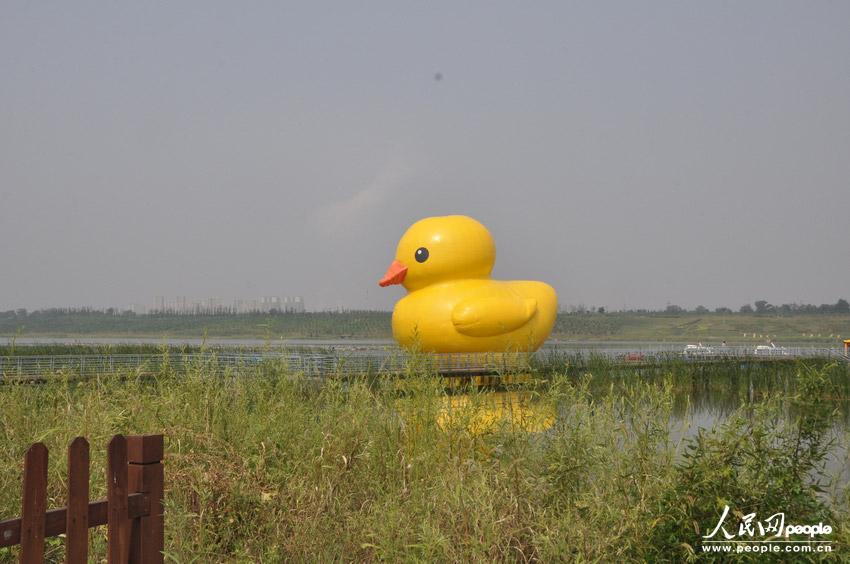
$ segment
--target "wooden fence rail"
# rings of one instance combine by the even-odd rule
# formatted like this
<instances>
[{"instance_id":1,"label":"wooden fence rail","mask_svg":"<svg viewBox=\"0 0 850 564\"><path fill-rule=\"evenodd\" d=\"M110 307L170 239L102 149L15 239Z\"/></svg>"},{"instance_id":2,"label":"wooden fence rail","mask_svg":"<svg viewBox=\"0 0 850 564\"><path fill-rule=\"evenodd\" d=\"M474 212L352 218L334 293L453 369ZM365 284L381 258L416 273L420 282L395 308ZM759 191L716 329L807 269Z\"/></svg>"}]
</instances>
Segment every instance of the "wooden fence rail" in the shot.
<instances>
[{"instance_id":1,"label":"wooden fence rail","mask_svg":"<svg viewBox=\"0 0 850 564\"><path fill-rule=\"evenodd\" d=\"M44 538L65 535L65 562L71 564L85 563L88 559L88 529L103 525L108 527L108 563L163 563L164 534L163 493L164 481L163 464L164 445L162 435L125 436L116 434L109 443L107 465L107 499L89 503L89 445L86 439L77 436L68 447L68 488L67 507L47 511L47 484L48 450L43 443L32 444L25 454L21 517L0 522L0 547L20 545L20 562L28 564L44 562Z\"/></svg>"}]
</instances>

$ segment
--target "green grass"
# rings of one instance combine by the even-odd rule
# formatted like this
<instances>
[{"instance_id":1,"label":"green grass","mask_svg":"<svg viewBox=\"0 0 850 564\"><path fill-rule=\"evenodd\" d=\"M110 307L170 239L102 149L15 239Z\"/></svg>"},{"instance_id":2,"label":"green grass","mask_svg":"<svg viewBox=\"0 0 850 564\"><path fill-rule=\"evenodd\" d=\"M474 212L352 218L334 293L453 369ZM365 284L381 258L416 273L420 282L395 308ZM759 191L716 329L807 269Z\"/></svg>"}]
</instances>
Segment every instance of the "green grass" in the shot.
<instances>
[{"instance_id":1,"label":"green grass","mask_svg":"<svg viewBox=\"0 0 850 564\"><path fill-rule=\"evenodd\" d=\"M113 315L100 312L34 312L25 317L0 316L0 336L89 336L175 338L224 337L263 339L272 342L280 338L327 339L351 338L370 339L391 339L391 312L354 311L339 313L331 312L274 314L206 315ZM605 314L559 314L551 337L566 340L638 341L685 341L762 343L771 338L779 342L787 342L838 345L841 338L850 338L850 314L721 314L609 313Z\"/></svg>"},{"instance_id":2,"label":"green grass","mask_svg":"<svg viewBox=\"0 0 850 564\"><path fill-rule=\"evenodd\" d=\"M778 342L819 343L840 346L840 339L850 338L850 314L802 314L780 315L694 313L662 314L610 313L612 314L559 315L552 335L563 339L580 340L665 341L681 342L686 341L719 342L724 340L730 343L748 342L764 342L772 338Z\"/></svg>"},{"instance_id":3,"label":"green grass","mask_svg":"<svg viewBox=\"0 0 850 564\"><path fill-rule=\"evenodd\" d=\"M453 405L451 417L441 416L449 402L438 378L412 370L405 380L333 382L318 388L270 363L241 376L208 374L201 368L180 375L166 371L147 378L105 376L89 381L58 380L45 385L0 385L0 519L19 513L21 456L31 442L43 440L51 450L49 505L64 505L64 451L73 436L86 435L92 443L93 496L104 495L105 444L112 433L164 433L166 437L166 551L171 562L380 561L681 561L698 557L699 535L716 523L723 502L764 517L782 509L797 523L826 521L837 530L832 536L838 556L850 556L850 521L840 499L826 500L806 476L821 465L831 444L827 432L837 414L829 399L848 375L846 367L787 367L790 387L780 382L756 403L741 402L722 425L694 440L675 444L670 434L677 397L710 377L723 377L723 370L676 363L638 379L601 363L594 367L550 371L538 385L523 391L535 409L504 413L485 429L469 424L491 411L492 392L471 392L466 403ZM541 433L526 421L534 412L558 414L551 429ZM102 556L105 531L95 533L96 557ZM16 552L0 548L0 561L13 561ZM55 541L50 555L57 559L61 546ZM736 382L744 372L727 377Z\"/></svg>"},{"instance_id":4,"label":"green grass","mask_svg":"<svg viewBox=\"0 0 850 564\"><path fill-rule=\"evenodd\" d=\"M244 337L273 340L280 338L391 338L390 313L371 311L337 313L329 312L270 314L175 315L171 314L142 315L126 314L114 315L101 312L47 312L31 312L27 317L0 317L0 335L13 336L27 336L44 335L67 336L89 335L94 336L112 336L183 337L198 338L205 335L213 337Z\"/></svg>"}]
</instances>

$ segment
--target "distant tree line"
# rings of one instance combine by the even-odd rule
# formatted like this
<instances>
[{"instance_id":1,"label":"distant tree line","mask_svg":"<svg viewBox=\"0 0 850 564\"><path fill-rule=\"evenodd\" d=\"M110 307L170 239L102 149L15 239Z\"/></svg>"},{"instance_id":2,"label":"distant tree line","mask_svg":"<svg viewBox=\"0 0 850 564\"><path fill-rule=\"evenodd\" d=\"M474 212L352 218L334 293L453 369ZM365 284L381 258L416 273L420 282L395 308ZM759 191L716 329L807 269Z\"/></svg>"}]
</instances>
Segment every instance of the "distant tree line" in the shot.
<instances>
[{"instance_id":1,"label":"distant tree line","mask_svg":"<svg viewBox=\"0 0 850 564\"><path fill-rule=\"evenodd\" d=\"M235 313L229 308L194 313L190 312L155 311L145 314L138 314L130 310L122 310L115 308L98 309L89 307L77 308L49 308L31 311L21 308L0 312L0 320L11 321L43 321L72 317L80 319L129 319L214 318L226 317L241 318L264 318L268 317L307 318L325 317L339 319L348 315L386 314L387 312L342 309L334 311L309 313L298 313L274 309L269 312L258 312ZM790 303L774 305L765 300L758 300L751 304L744 304L737 309L738 313L783 315L804 314L850 314L850 303L841 297L835 304L823 304L819 305ZM674 304L669 304L663 310L641 309L623 309L617 313L652 314L682 314L686 313L707 314L713 312L701 304L690 310ZM559 313L572 315L606 314L606 307L578 305L565 308ZM728 307L717 307L712 311L717 314L731 314L735 311Z\"/></svg>"},{"instance_id":2,"label":"distant tree line","mask_svg":"<svg viewBox=\"0 0 850 564\"><path fill-rule=\"evenodd\" d=\"M774 305L765 300L758 300L752 304L745 304L738 308L738 313L751 314L779 314L783 315L802 314L850 314L850 303L841 297L835 304L821 304L821 305L788 303L780 305ZM689 311L676 305L668 305L664 311L666 313L685 313L689 312L701 314L709 313L709 309L701 305ZM727 307L720 307L713 309L716 314L732 314L733 310Z\"/></svg>"},{"instance_id":3,"label":"distant tree line","mask_svg":"<svg viewBox=\"0 0 850 564\"><path fill-rule=\"evenodd\" d=\"M255 310L237 313L235 308L224 306L215 308L207 308L195 310L175 310L171 309L159 310L152 310L147 313L136 313L131 310L124 310L110 307L106 308L79 307L75 308L49 308L29 311L25 308L4 311L0 311L0 319L41 319L67 316L88 317L172 317L179 316L190 317L245 316L290 315L298 312L273 308L268 311Z\"/></svg>"},{"instance_id":4,"label":"distant tree line","mask_svg":"<svg viewBox=\"0 0 850 564\"><path fill-rule=\"evenodd\" d=\"M122 310L115 308L106 308L100 309L87 307L77 308L49 308L29 311L25 308L21 308L4 311L0 311L0 320L38 320L73 316L80 318L162 318L185 317L189 318L200 317L253 317L286 316L290 317L309 316L310 312L298 312L274 308L269 311L263 311L255 310L237 313L233 308L225 307L198 311L154 310L147 313L136 313L131 310ZM362 310L339 309L334 311L314 312L315 315L338 316L374 312Z\"/></svg>"},{"instance_id":5,"label":"distant tree line","mask_svg":"<svg viewBox=\"0 0 850 564\"><path fill-rule=\"evenodd\" d=\"M805 314L850 314L850 303L841 297L835 304L823 304L819 305L788 303L780 305L774 305L765 300L758 300L751 304L744 304L736 310L726 307L716 307L713 312L719 314L731 314L737 312L747 314L767 314L782 315ZM675 304L668 304L663 310L643 309L622 309L617 313L652 314L683 314L687 313L708 314L713 311L701 304L690 310ZM601 314L606 313L606 309L602 307L578 305L565 308L561 313L580 315Z\"/></svg>"},{"instance_id":6,"label":"distant tree line","mask_svg":"<svg viewBox=\"0 0 850 564\"><path fill-rule=\"evenodd\" d=\"M12 310L0 311L0 320L4 320L15 319L19 320L34 319L43 319L56 318L65 316L88 317L134 317L136 314L130 310L120 310L116 308L109 308L99 309L88 307L81 307L77 308L49 308L29 311L25 308L20 308Z\"/></svg>"}]
</instances>

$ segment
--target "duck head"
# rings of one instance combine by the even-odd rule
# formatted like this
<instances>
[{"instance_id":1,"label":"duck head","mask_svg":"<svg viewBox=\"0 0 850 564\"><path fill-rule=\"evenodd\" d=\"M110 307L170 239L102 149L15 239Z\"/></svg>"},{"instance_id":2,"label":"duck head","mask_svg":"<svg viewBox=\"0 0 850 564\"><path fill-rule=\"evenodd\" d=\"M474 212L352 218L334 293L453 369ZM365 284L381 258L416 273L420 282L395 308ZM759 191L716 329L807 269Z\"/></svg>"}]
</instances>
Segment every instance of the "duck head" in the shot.
<instances>
[{"instance_id":1,"label":"duck head","mask_svg":"<svg viewBox=\"0 0 850 564\"><path fill-rule=\"evenodd\" d=\"M495 244L489 232L481 223L467 216L454 215L426 218L414 223L404 234L398 244L395 259L379 283L382 287L401 283L410 292L436 283L451 280L489 277L495 262Z\"/></svg>"}]
</instances>

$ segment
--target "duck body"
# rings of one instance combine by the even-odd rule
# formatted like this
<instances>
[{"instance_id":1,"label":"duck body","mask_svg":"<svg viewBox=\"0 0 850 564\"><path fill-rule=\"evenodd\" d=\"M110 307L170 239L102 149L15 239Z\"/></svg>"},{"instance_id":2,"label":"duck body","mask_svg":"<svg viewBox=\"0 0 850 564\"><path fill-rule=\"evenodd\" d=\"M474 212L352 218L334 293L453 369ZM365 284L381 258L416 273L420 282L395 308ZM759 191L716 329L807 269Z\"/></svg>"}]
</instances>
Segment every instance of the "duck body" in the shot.
<instances>
[{"instance_id":1,"label":"duck body","mask_svg":"<svg viewBox=\"0 0 850 564\"><path fill-rule=\"evenodd\" d=\"M535 281L500 281L489 279L495 260L495 245L489 231L481 224L470 217L458 215L426 218L415 223L403 235L398 245L395 259L378 285L384 286L402 284L409 293L396 303L392 319L393 335L402 346L427 352L450 353L504 352L534 351L546 340L554 324L557 310L557 295L550 285Z\"/></svg>"},{"instance_id":2,"label":"duck body","mask_svg":"<svg viewBox=\"0 0 850 564\"><path fill-rule=\"evenodd\" d=\"M554 324L557 307L557 298L554 289L546 283L531 281L498 281L483 279L465 279L436 284L411 292L397 303L393 311L392 324L394 338L403 346L429 352L452 353L534 351L546 340Z\"/></svg>"}]
</instances>

